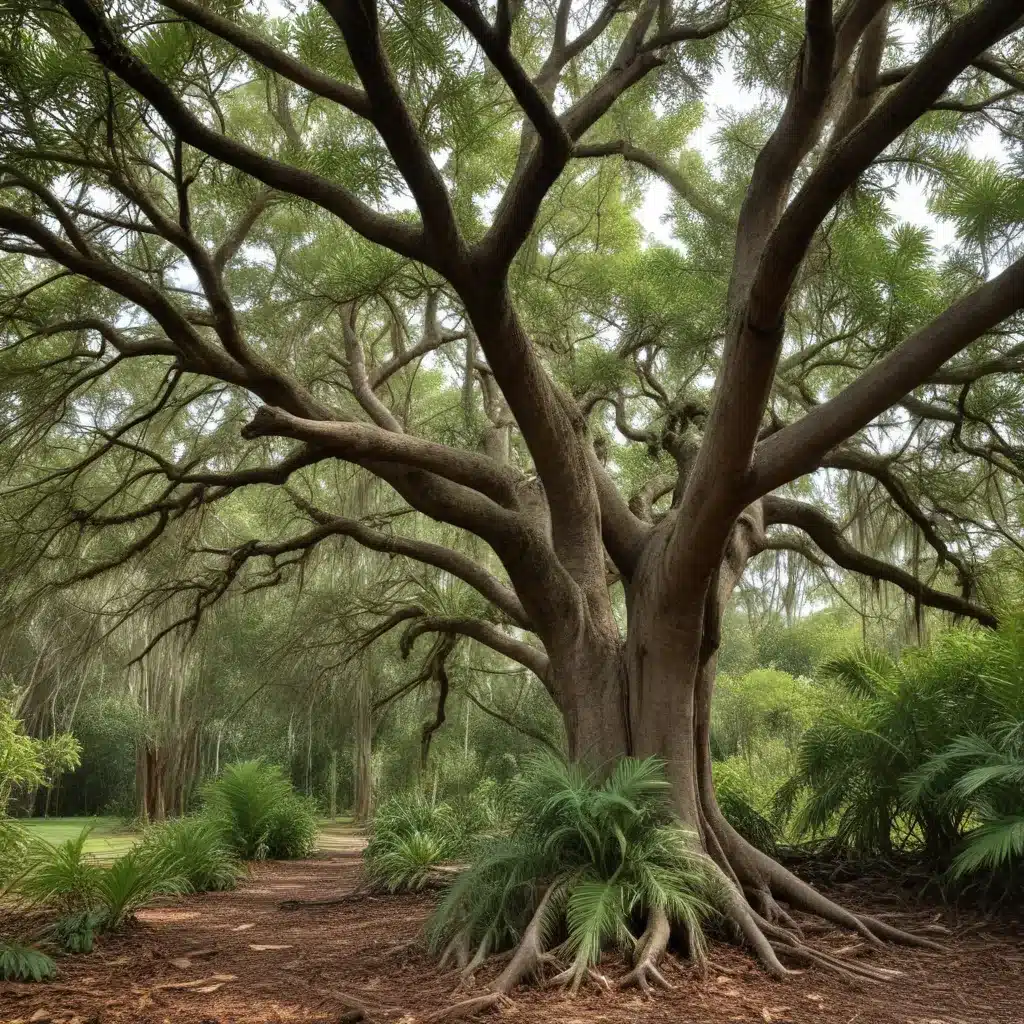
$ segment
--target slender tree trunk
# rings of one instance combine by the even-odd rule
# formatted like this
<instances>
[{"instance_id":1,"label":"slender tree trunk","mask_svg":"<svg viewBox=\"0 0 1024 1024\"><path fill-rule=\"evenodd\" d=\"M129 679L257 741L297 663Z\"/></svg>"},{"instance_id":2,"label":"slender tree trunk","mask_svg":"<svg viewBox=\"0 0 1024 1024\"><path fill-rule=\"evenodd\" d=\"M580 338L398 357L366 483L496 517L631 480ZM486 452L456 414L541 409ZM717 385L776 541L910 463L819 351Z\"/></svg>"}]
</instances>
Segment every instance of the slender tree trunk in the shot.
<instances>
[{"instance_id":1,"label":"slender tree trunk","mask_svg":"<svg viewBox=\"0 0 1024 1024\"><path fill-rule=\"evenodd\" d=\"M373 726L371 712L371 683L366 671L360 671L356 684L356 700L354 762L354 800L353 813L356 820L362 822L369 820L373 810L372 750L373 736Z\"/></svg>"}]
</instances>

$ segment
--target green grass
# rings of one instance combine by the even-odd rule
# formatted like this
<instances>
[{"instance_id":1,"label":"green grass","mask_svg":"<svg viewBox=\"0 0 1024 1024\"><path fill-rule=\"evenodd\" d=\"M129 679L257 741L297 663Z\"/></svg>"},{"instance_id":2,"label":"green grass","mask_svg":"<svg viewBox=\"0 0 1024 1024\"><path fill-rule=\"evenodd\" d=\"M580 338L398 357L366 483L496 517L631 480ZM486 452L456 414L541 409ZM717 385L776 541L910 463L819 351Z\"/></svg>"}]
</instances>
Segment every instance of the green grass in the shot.
<instances>
[{"instance_id":1,"label":"green grass","mask_svg":"<svg viewBox=\"0 0 1024 1024\"><path fill-rule=\"evenodd\" d=\"M92 828L85 845L85 852L101 862L108 862L134 847L139 838L139 832L124 825L116 817L70 817L66 818L45 818L19 819L19 823L24 826L32 837L56 845L78 836L84 827Z\"/></svg>"},{"instance_id":2,"label":"green grass","mask_svg":"<svg viewBox=\"0 0 1024 1024\"><path fill-rule=\"evenodd\" d=\"M85 846L85 851L98 861L107 863L132 848L140 839L140 833L123 824L116 817L69 817L65 818L49 818L17 819L30 831L30 835L54 845L77 836L83 827L93 826ZM321 830L316 849L321 852L334 853L362 849L362 832L354 825L351 816L340 815L333 820L326 818L320 820Z\"/></svg>"}]
</instances>

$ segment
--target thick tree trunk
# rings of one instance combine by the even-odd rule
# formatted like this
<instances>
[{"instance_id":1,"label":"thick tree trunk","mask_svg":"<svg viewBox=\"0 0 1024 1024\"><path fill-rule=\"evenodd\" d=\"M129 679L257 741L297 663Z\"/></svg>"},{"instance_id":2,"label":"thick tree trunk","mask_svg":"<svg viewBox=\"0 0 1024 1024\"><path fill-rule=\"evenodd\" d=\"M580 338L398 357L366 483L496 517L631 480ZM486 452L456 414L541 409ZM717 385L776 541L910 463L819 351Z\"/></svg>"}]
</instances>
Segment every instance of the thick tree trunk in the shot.
<instances>
[{"instance_id":1,"label":"thick tree trunk","mask_svg":"<svg viewBox=\"0 0 1024 1024\"><path fill-rule=\"evenodd\" d=\"M843 975L880 979L888 975L882 969L839 962L803 943L792 914L805 911L855 931L875 945L884 939L934 946L873 919L856 916L830 901L740 836L725 819L715 798L710 747L710 721L721 616L746 564L764 543L761 509L753 506L744 513L730 536L719 567L709 579L668 579L666 548L671 536L668 527L656 529L650 536L627 591L628 619L627 636L610 644L607 631L595 630L577 649L575 676L555 675L552 688L566 722L571 753L598 767L621 755L662 757L671 784L673 809L682 823L693 832L694 842L720 872L727 914L736 935L748 944L771 973L781 977L788 972L782 961L828 967ZM552 667L562 662L553 654Z\"/></svg>"}]
</instances>

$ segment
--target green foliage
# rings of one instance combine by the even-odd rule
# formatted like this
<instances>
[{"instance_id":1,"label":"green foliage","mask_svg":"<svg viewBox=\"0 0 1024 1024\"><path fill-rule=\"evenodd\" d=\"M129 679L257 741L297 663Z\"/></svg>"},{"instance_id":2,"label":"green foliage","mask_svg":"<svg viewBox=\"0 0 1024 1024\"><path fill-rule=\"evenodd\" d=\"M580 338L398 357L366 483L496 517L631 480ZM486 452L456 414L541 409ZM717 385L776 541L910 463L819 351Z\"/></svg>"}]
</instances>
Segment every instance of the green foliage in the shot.
<instances>
[{"instance_id":1,"label":"green foliage","mask_svg":"<svg viewBox=\"0 0 1024 1024\"><path fill-rule=\"evenodd\" d=\"M23 869L26 863L29 843L28 833L18 822L0 814L0 891L14 879Z\"/></svg>"},{"instance_id":2,"label":"green foliage","mask_svg":"<svg viewBox=\"0 0 1024 1024\"><path fill-rule=\"evenodd\" d=\"M57 920L52 927L52 935L57 944L67 953L87 953L92 951L96 937L106 924L107 916L105 911L97 909L80 911L65 915Z\"/></svg>"},{"instance_id":3,"label":"green foliage","mask_svg":"<svg viewBox=\"0 0 1024 1024\"><path fill-rule=\"evenodd\" d=\"M121 928L139 910L163 896L176 895L188 891L189 885L175 861L147 856L147 851L137 848L118 858L105 870L101 871L98 881L96 899L104 917L104 927L114 930Z\"/></svg>"},{"instance_id":4,"label":"green foliage","mask_svg":"<svg viewBox=\"0 0 1024 1024\"><path fill-rule=\"evenodd\" d=\"M90 909L97 904L103 870L84 850L91 829L85 828L77 836L55 845L41 840L34 842L30 851L27 872L17 885L19 893L33 903L43 904L67 915Z\"/></svg>"},{"instance_id":5,"label":"green foliage","mask_svg":"<svg viewBox=\"0 0 1024 1024\"><path fill-rule=\"evenodd\" d=\"M56 965L49 956L32 947L16 942L0 939L0 979L7 981L34 982L48 981L55 977L57 972Z\"/></svg>"},{"instance_id":6,"label":"green foliage","mask_svg":"<svg viewBox=\"0 0 1024 1024\"><path fill-rule=\"evenodd\" d=\"M576 985L610 940L630 946L634 918L654 910L663 910L671 921L688 926L693 954L700 955L703 923L716 897L706 864L694 850L692 837L673 820L667 801L669 786L660 760L622 759L604 779L549 756L533 758L514 784L518 811L505 834L485 843L443 899L428 928L431 945L437 951L457 934L472 946L484 941L494 951L514 944L544 900L540 932L548 939L564 926L564 948L572 960L571 977Z\"/></svg>"},{"instance_id":7,"label":"green foliage","mask_svg":"<svg viewBox=\"0 0 1024 1024\"><path fill-rule=\"evenodd\" d=\"M749 754L770 737L778 738L793 747L811 721L815 702L815 688L807 679L794 677L787 672L770 668L754 669L738 679L721 674L716 681L712 712L712 752L717 757L726 758L738 754Z\"/></svg>"},{"instance_id":8,"label":"green foliage","mask_svg":"<svg viewBox=\"0 0 1024 1024\"><path fill-rule=\"evenodd\" d=\"M231 849L243 860L294 859L307 856L313 851L319 831L315 806L297 793L280 768L256 760L228 765L220 777L207 785L204 795L208 815L221 827Z\"/></svg>"},{"instance_id":9,"label":"green foliage","mask_svg":"<svg viewBox=\"0 0 1024 1024\"><path fill-rule=\"evenodd\" d=\"M484 783L475 794L449 801L435 802L417 791L394 796L380 805L374 815L364 856L367 872L375 884L390 891L421 889L431 879L433 868L468 855L483 838L500 828L501 804L496 796L494 784Z\"/></svg>"},{"instance_id":10,"label":"green foliage","mask_svg":"<svg viewBox=\"0 0 1024 1024\"><path fill-rule=\"evenodd\" d=\"M100 867L84 850L90 829L83 829L78 836L56 845L38 841L31 848L27 870L16 882L16 892L30 904L43 906L59 913L56 929L59 940L71 949L91 947L90 935L101 929L119 929L140 909L160 897L189 891L189 884L176 859L166 855L157 856L144 847L138 847L115 859L109 867Z\"/></svg>"},{"instance_id":11,"label":"green foliage","mask_svg":"<svg viewBox=\"0 0 1024 1024\"><path fill-rule=\"evenodd\" d=\"M204 815L195 815L166 821L147 830L141 846L148 857L172 866L194 892L218 891L232 889L236 886L242 870L230 848L224 830L216 820Z\"/></svg>"},{"instance_id":12,"label":"green foliage","mask_svg":"<svg viewBox=\"0 0 1024 1024\"><path fill-rule=\"evenodd\" d=\"M780 837L780 829L774 820L771 799L776 791L772 784L783 784L787 778L774 778L769 774L759 774L754 765L760 766L760 761L750 761L738 756L725 761L713 763L713 771L716 799L725 817L740 834L756 847L768 853L773 853ZM766 786L772 791L769 800L765 801L763 791Z\"/></svg>"},{"instance_id":13,"label":"green foliage","mask_svg":"<svg viewBox=\"0 0 1024 1024\"><path fill-rule=\"evenodd\" d=\"M865 853L888 853L894 849L920 850L940 865L952 862L955 874L1014 865L1024 852L1024 742L1024 634L1019 623L1010 622L999 631L949 630L927 648L907 651L898 661L872 650L832 662L827 669L833 684L819 710L818 718L801 740L795 777L779 792L782 805L803 794L807 800L797 814L798 827L807 834L833 836L837 843Z\"/></svg>"}]
</instances>

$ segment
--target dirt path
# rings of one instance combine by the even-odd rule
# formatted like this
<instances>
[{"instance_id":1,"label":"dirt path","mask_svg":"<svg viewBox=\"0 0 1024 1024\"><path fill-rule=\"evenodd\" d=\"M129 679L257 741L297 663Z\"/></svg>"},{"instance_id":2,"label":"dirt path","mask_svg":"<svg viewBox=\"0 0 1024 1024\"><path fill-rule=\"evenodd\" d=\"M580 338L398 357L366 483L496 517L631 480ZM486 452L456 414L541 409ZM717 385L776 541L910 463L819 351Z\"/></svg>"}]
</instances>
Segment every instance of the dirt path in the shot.
<instances>
[{"instance_id":1,"label":"dirt path","mask_svg":"<svg viewBox=\"0 0 1024 1024\"><path fill-rule=\"evenodd\" d=\"M321 899L354 889L362 877L357 851L314 861L260 864L237 892L194 896L141 914L138 923L122 935L105 938L94 953L62 960L60 981L50 986L0 984L0 1024L48 1020L79 1024L142 1022L185 1024L267 1024L292 1021L335 1022L354 999L369 1006L371 1020L411 1023L447 1003L454 983L451 975L438 976L431 962L412 945L432 903L428 896L358 897L339 906L282 910L279 904L288 899ZM1024 1024L1024 940L1013 922L988 930L977 921L948 919L959 930L946 955L895 950L870 959L906 972L896 983L854 989L814 971L782 984L769 981L741 952L725 946L713 947L713 970L705 981L683 966L667 968L675 990L647 1001L630 992L604 995L586 991L573 1001L556 994L525 990L495 1019L562 1024L649 1022L704 1024L784 1022L826 1024ZM874 894L869 905L875 912L890 913L899 906L895 898ZM911 925L932 921L935 913L919 911L900 920ZM833 949L854 942L849 936L836 934L822 937ZM840 894L847 902L858 894L855 889ZM619 965L608 963L608 973L618 973Z\"/></svg>"}]
</instances>

